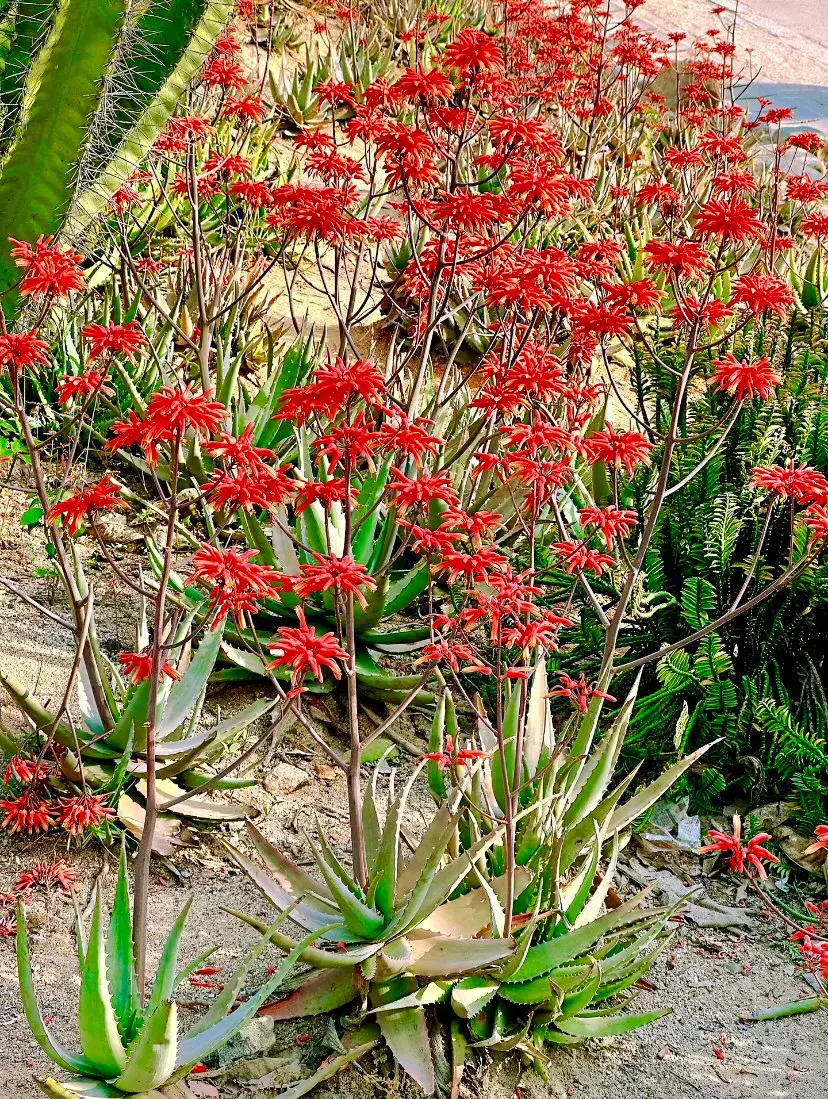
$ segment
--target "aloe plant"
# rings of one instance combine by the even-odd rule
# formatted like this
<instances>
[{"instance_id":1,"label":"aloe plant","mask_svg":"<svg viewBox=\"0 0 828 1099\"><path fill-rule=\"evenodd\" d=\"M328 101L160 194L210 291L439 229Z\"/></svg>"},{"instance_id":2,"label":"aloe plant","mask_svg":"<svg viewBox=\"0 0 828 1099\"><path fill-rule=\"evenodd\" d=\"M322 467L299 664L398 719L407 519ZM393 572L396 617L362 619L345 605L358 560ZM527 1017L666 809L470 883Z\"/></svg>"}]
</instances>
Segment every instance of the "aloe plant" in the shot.
<instances>
[{"instance_id":1,"label":"aloe plant","mask_svg":"<svg viewBox=\"0 0 828 1099\"><path fill-rule=\"evenodd\" d=\"M516 933L517 952L473 997L468 1027L474 1044L494 1050L516 1048L540 1062L544 1043L572 1044L591 1038L626 1033L660 1018L668 1009L659 1008L635 1014L623 1013L638 993L629 991L646 972L670 938L668 923L676 908L641 908L646 890L622 904L612 885L620 852L633 825L710 746L677 761L625 800L635 781L635 770L615 782L614 775L638 691L638 679L603 737L598 730L605 699L594 695L587 710L556 735L551 716L545 663L540 661L521 705L521 688L515 688L507 704L503 733L506 752L497 752L489 725L480 720L481 745L490 752L480 770L460 833L465 846L490 833L491 823L506 814L504 768L514 764L514 743L522 740L524 773L516 841L516 870L529 871L529 886L514 888L511 920L504 919ZM486 873L504 873L509 859L501 837L486 848Z\"/></svg>"},{"instance_id":2,"label":"aloe plant","mask_svg":"<svg viewBox=\"0 0 828 1099\"><path fill-rule=\"evenodd\" d=\"M7 318L16 311L18 273L10 254L9 236L28 241L62 232L77 236L105 206L111 196L136 167L172 113L232 11L232 0L173 0L134 7L121 0L23 0L4 14L0 75L0 152L3 158L0 174L0 293Z\"/></svg>"},{"instance_id":3,"label":"aloe plant","mask_svg":"<svg viewBox=\"0 0 828 1099\"><path fill-rule=\"evenodd\" d=\"M80 979L78 1025L81 1053L66 1050L49 1032L39 1010L34 985L25 912L22 901L17 902L17 960L19 985L26 1019L39 1046L58 1067L73 1075L63 1082L50 1078L37 1081L42 1091L56 1099L71 1099L76 1096L145 1096L185 1078L193 1067L228 1040L286 980L302 951L316 936L311 935L285 958L264 986L241 1005L233 1007L253 964L267 949L270 937L266 933L247 955L208 1009L186 1035L179 1037L177 1029L177 1007L174 997L177 986L213 952L209 951L179 972L179 950L190 903L186 905L167 938L149 996L145 1000L137 986L125 851L122 847L114 904L106 927L100 892L96 889L91 925L87 936L78 915L77 937ZM180 1087L170 1097L190 1093Z\"/></svg>"},{"instance_id":4,"label":"aloe plant","mask_svg":"<svg viewBox=\"0 0 828 1099\"><path fill-rule=\"evenodd\" d=\"M677 907L642 907L647 890L623 902L613 892L614 873L631 826L706 750L679 760L627 799L636 773L612 781L637 692L637 681L605 734L598 733L604 699L595 696L586 712L555 737L544 662L539 663L524 701L522 739L526 774L517 817L517 863L510 873L506 847L506 790L502 770L513 762L521 712L519 687L510 696L504 720L504 753L499 752L487 724L481 720L480 748L458 754L447 738L458 734L451 700L442 696L436 711L429 762L418 765L399 797L389 800L383 828L378 827L376 774L362 806L371 884L363 892L331 851L321 832L313 852L320 878L315 879L274 848L251 824L248 831L270 874L232 847L232 857L281 913L294 906L292 918L307 930L338 924L320 937L338 943L338 949L312 948L301 957L313 969L287 997L263 1010L280 1019L333 1011L355 1001L355 1015L372 1015L397 1060L429 1095L436 1085L424 1008L438 1004L450 1041L457 1080L469 1047L498 1052L517 1050L542 1067L544 1044L569 1044L630 1031L659 1019L667 1009L625 1012L638 993L633 989L670 939L669 922ZM406 854L400 824L410 792L424 765L439 806L421 841ZM278 931L272 939L286 950L295 942ZM264 925L243 912L236 916L263 931Z\"/></svg>"},{"instance_id":5,"label":"aloe plant","mask_svg":"<svg viewBox=\"0 0 828 1099\"><path fill-rule=\"evenodd\" d=\"M246 827L269 874L236 848L227 846L232 857L277 909L309 931L318 931L322 945L304 951L300 958L313 969L286 998L262 1010L279 1019L316 1015L355 1002L355 1010L375 1014L381 1033L400 1065L431 1095L435 1084L424 1006L446 997L455 987L462 998L468 976L496 971L513 953L516 944L511 937L479 936L493 923L492 908L502 903L504 880L483 881L476 868L500 833L496 829L466 852L452 854L463 809L459 791L437 811L421 840L409 850L403 836L403 820L412 787L423 765L418 766L398 797L389 796L383 828L378 823L376 778L366 789L363 809L370 882L364 892L331 850L320 828L313 851L320 877L317 881L271 845L251 823ZM297 949L295 941L276 930L270 938L284 949ZM267 934L267 927L246 913L232 913ZM459 900L448 900L465 881L472 885ZM520 871L521 884L529 884L529 871Z\"/></svg>"},{"instance_id":6,"label":"aloe plant","mask_svg":"<svg viewBox=\"0 0 828 1099\"><path fill-rule=\"evenodd\" d=\"M107 690L107 710L101 713L81 674L76 692L83 723L72 723L50 711L25 687L0 672L0 683L39 733L53 736L66 750L61 759L62 782L120 795L145 792L145 770L140 757L145 753L151 691L149 679L129 686L101 653L100 668ZM228 742L273 707L271 700L259 699L208 730L199 730L207 688L222 640L222 628L206 631L187 664L187 645L179 658L180 678L174 681L166 676L160 688L156 716L156 778L162 800L167 801L210 781L211 787L230 788L253 785L252 780L228 778L213 780L208 767ZM191 797L172 808L172 812L191 819L211 821L243 819L249 811L245 806ZM193 630L193 615L188 615L180 623L175 640L181 643ZM145 648L149 641L143 616L138 631L137 650ZM121 806L127 816L127 803Z\"/></svg>"}]
</instances>

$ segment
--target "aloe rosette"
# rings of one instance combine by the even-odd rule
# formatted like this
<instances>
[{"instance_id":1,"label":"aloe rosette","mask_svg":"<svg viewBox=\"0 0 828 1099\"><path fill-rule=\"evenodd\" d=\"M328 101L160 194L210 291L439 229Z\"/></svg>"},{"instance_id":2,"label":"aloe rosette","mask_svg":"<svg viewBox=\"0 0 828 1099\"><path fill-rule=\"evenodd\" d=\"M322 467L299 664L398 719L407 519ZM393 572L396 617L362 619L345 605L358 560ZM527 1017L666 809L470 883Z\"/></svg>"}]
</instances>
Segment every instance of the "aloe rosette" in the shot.
<instances>
[{"instance_id":1,"label":"aloe rosette","mask_svg":"<svg viewBox=\"0 0 828 1099\"><path fill-rule=\"evenodd\" d=\"M320 829L313 851L320 879L312 877L269 843L251 823L247 830L268 872L236 848L228 848L232 857L270 901L304 929L319 932L320 944L303 952L301 959L313 968L287 997L263 1010L279 1020L329 1012L353 1002L375 1015L379 1031L399 1063L429 1095L435 1087L425 1008L457 987L462 998L466 975L498 971L516 947L512 937L485 934L504 897L505 880L482 880L476 866L499 835L497 828L464 853L451 855L463 809L459 793L437 811L420 841L409 851L403 835L402 819L419 766L398 797L390 797L383 828L378 824L376 780L365 789L364 817L370 881L363 891L332 851ZM296 949L296 942L278 930L271 939L284 949ZM266 933L265 926L243 912L233 914ZM461 896L450 899L465 881L472 886ZM521 886L528 884L529 871L520 870Z\"/></svg>"},{"instance_id":2,"label":"aloe rosette","mask_svg":"<svg viewBox=\"0 0 828 1099\"><path fill-rule=\"evenodd\" d=\"M135 817L132 795L144 796L146 765L141 756L145 752L151 691L149 679L129 685L103 655L96 655L106 693L104 709L98 706L81 670L76 698L83 720L72 725L46 708L28 689L0 672L0 683L37 731L52 733L66 751L61 758L61 783L84 786L128 799L118 806L128 824ZM223 751L226 744L273 707L274 701L262 698L208 729L200 728L208 684L216 662L223 635L222 625L206 630L191 654L186 640L193 631L194 614L184 615L174 638L183 647L170 650L179 653L176 681L163 675L158 694L155 723L156 747L156 777L162 800L168 801L211 780L209 765ZM251 811L240 803L214 802L193 796L173 807L176 813L194 820L223 821L244 819ZM145 613L141 614L136 645L138 651L149 644ZM253 785L252 780L229 778L210 783L213 787L228 788Z\"/></svg>"},{"instance_id":3,"label":"aloe rosette","mask_svg":"<svg viewBox=\"0 0 828 1099\"><path fill-rule=\"evenodd\" d=\"M657 1020L670 1009L661 1008L635 1013L625 1011L638 994L634 987L670 939L669 921L677 907L642 907L647 889L623 903L612 888L620 852L629 839L631 827L710 746L681 759L629 796L637 771L613 780L638 691L638 679L603 736L599 731L606 685L593 696L584 715L577 714L557 736L552 721L545 662L539 662L524 697L516 687L505 708L503 736L506 753L491 752L481 768L461 835L474 834L488 818L502 816L506 805L503 758L511 775L519 725L522 720L524 808L517 825L516 854L518 866L530 871L530 885L521 893L516 889L513 922L518 946L497 977L481 987L469 1015L469 1033L476 1045L493 1050L518 1048L541 1063L544 1044L576 1044L586 1039L623 1034ZM487 849L488 872L497 873L507 860L502 840ZM480 739L484 749L492 749L490 726L480 721Z\"/></svg>"},{"instance_id":4,"label":"aloe rosette","mask_svg":"<svg viewBox=\"0 0 828 1099\"><path fill-rule=\"evenodd\" d=\"M233 1007L252 966L270 945L268 933L251 949L202 1017L183 1037L178 1037L175 990L213 951L209 951L179 972L179 950L190 903L186 905L167 938L151 991L143 1004L137 986L125 851L122 850L113 908L106 929L100 891L96 892L90 929L87 937L78 917L77 940L81 982L77 1020L81 1053L70 1052L52 1036L41 1016L35 993L24 907L18 903L17 962L20 991L26 1018L36 1041L51 1060L71 1076L62 1082L51 1078L37 1081L42 1091L57 1099L85 1096L112 1097L130 1095L155 1099L158 1090L179 1084L166 1094L172 1099L187 1093L181 1084L192 1068L225 1042L282 986L305 947L317 936L313 932L288 955L264 986L240 1006Z\"/></svg>"}]
</instances>

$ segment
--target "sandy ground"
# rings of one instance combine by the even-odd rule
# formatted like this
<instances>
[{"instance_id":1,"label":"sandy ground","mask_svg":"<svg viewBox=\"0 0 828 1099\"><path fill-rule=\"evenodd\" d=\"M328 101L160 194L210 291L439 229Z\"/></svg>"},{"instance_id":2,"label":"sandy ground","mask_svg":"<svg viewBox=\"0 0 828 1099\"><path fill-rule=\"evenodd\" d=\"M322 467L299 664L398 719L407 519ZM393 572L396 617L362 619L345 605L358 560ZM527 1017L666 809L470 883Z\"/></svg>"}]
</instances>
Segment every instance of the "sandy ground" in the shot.
<instances>
[{"instance_id":1,"label":"sandy ground","mask_svg":"<svg viewBox=\"0 0 828 1099\"><path fill-rule=\"evenodd\" d=\"M492 1074L482 1063L463 1088L465 1099L615 1099L767 1099L823 1099L828 1093L828 1013L751 1026L739 1023L738 1016L809 991L788 952L776 942L780 931L758 914L747 936L684 927L652 973L654 989L640 996L640 1009L670 1004L674 1013L635 1035L551 1053L547 1083L508 1060ZM752 93L772 95L776 104L796 106L798 118L828 132L828 0L754 0L739 4L741 45L750 45L748 77L755 77ZM195 847L178 853L169 869L158 863L153 879L150 909L155 953L187 897L194 899L183 947L187 959L219 943L215 961L226 974L256 935L221 908L239 908L265 919L272 914L257 890L227 863L216 840L204 835ZM342 776L326 777L322 758L290 732L260 774L261 787L243 795L263 812L259 822L266 834L301 861L307 856L304 832L313 827L313 813L319 811L335 848L344 855L347 847L346 793ZM48 699L61 695L71 659L67 635L3 592L0 596L0 660L6 670ZM69 1043L78 990L71 906L58 898L32 909L33 949L42 1008L57 1032ZM50 1067L29 1035L17 994L13 942L0 940L0 1098L33 1099L33 1078ZM4 572L43 598L57 598L47 578L34 574L48 564L36 546L19 536L17 501L0 500L0 547ZM636 17L660 34L680 28L698 35L715 23L707 0L650 0ZM293 1072L307 1072L327 1053L323 1024L303 1027L314 1039L298 1047L295 1026L272 1035L270 1053L282 1056ZM52 840L13 841L0 832L0 891L8 887L23 865L67 853ZM130 645L131 626L104 572L96 580L104 643L111 652ZM88 903L96 879L110 896L115 872L111 857L97 848L71 854L82 905ZM413 1089L389 1080L386 1072L347 1073L323 1096L408 1096ZM303 771L302 785L288 793L273 782L277 766L287 764ZM252 1094L266 1099L278 1091L240 1088L219 1076L210 1077L222 1097ZM10 726L20 725L15 712L0 699L0 719ZM181 997L202 1000L205 992L194 988ZM242 842L240 832L225 830L225 837ZM181 1026L194 1017L185 1006ZM429 799L422 793L420 807L425 811Z\"/></svg>"}]
</instances>

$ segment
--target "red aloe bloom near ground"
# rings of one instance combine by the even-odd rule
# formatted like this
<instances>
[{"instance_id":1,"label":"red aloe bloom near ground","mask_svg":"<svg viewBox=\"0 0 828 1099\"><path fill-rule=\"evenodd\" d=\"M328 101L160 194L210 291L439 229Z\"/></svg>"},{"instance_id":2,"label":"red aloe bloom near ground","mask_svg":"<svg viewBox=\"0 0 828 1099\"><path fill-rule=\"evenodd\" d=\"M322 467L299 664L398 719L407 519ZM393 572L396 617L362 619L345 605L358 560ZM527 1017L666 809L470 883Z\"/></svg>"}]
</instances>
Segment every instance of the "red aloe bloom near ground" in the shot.
<instances>
[{"instance_id":1,"label":"red aloe bloom near ground","mask_svg":"<svg viewBox=\"0 0 828 1099\"><path fill-rule=\"evenodd\" d=\"M51 774L52 769L50 765L44 762L33 759L29 759L14 755L7 763L4 773L3 783L7 786L13 781L25 785L29 785L35 782L41 782Z\"/></svg>"},{"instance_id":2,"label":"red aloe bloom near ground","mask_svg":"<svg viewBox=\"0 0 828 1099\"><path fill-rule=\"evenodd\" d=\"M78 836L85 832L88 828L96 826L105 820L114 818L115 810L106 804L105 795L82 794L75 797L65 798L59 804L57 824L71 835Z\"/></svg>"},{"instance_id":3,"label":"red aloe bloom near ground","mask_svg":"<svg viewBox=\"0 0 828 1099\"><path fill-rule=\"evenodd\" d=\"M35 834L39 832L47 832L54 824L54 808L33 790L14 799L0 800L0 808L5 814L0 827L9 829L12 833L20 833Z\"/></svg>"},{"instance_id":4,"label":"red aloe bloom near ground","mask_svg":"<svg viewBox=\"0 0 828 1099\"><path fill-rule=\"evenodd\" d=\"M19 874L14 883L14 890L25 898L30 897L33 892L38 891L47 893L54 889L66 894L71 894L75 884L75 874L71 867L63 860L57 859L52 861L40 860Z\"/></svg>"},{"instance_id":5,"label":"red aloe bloom near ground","mask_svg":"<svg viewBox=\"0 0 828 1099\"><path fill-rule=\"evenodd\" d=\"M343 673L339 662L347 663L349 657L347 651L340 646L334 634L330 632L319 634L307 624L304 612L301 607L295 610L300 623L298 627L279 627L275 639L266 646L275 655L275 659L267 665L271 668L290 666L292 670L292 682L296 684L301 682L309 670L321 683L326 669L330 670L338 681Z\"/></svg>"},{"instance_id":6,"label":"red aloe bloom near ground","mask_svg":"<svg viewBox=\"0 0 828 1099\"><path fill-rule=\"evenodd\" d=\"M772 367L767 358L761 358L752 362L747 360L739 362L730 351L725 357L714 361L713 365L715 369L711 381L719 389L728 392L740 401L753 399L758 397L765 401L770 398L774 388L782 383L782 377Z\"/></svg>"},{"instance_id":7,"label":"red aloe bloom near ground","mask_svg":"<svg viewBox=\"0 0 828 1099\"><path fill-rule=\"evenodd\" d=\"M742 836L742 824L739 815L733 815L733 835L715 829L707 833L712 842L699 850L699 854L709 854L715 852L729 855L729 866L733 872L751 874L751 866L763 881L768 877L763 862L779 863L779 859L766 849L764 843L772 838L771 834L762 831L745 842Z\"/></svg>"},{"instance_id":8,"label":"red aloe bloom near ground","mask_svg":"<svg viewBox=\"0 0 828 1099\"><path fill-rule=\"evenodd\" d=\"M54 505L47 514L47 521L51 523L62 517L64 526L70 536L74 536L85 519L100 510L121 506L120 489L111 476L106 475L96 484L80 490Z\"/></svg>"}]
</instances>

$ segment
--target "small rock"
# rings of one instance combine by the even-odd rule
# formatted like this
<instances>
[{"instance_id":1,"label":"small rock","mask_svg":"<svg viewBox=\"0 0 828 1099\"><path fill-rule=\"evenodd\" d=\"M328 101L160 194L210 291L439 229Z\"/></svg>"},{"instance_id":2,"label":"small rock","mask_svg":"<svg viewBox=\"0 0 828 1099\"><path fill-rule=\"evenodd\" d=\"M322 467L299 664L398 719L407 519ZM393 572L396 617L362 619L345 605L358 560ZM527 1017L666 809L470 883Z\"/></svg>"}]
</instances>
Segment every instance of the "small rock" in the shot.
<instances>
[{"instance_id":1,"label":"small rock","mask_svg":"<svg viewBox=\"0 0 828 1099\"><path fill-rule=\"evenodd\" d=\"M252 1058L269 1050L274 1043L275 1022L270 1016L260 1016L254 1018L240 1028L234 1036L209 1058L208 1065L223 1068L239 1060Z\"/></svg>"},{"instance_id":2,"label":"small rock","mask_svg":"<svg viewBox=\"0 0 828 1099\"><path fill-rule=\"evenodd\" d=\"M312 764L312 769L317 777L325 781L331 781L335 779L337 773L336 769L329 764L317 761Z\"/></svg>"},{"instance_id":3,"label":"small rock","mask_svg":"<svg viewBox=\"0 0 828 1099\"><path fill-rule=\"evenodd\" d=\"M101 539L105 544L116 545L126 545L144 542L146 531L132 527L128 523L126 516L117 512L113 512L99 515L94 522Z\"/></svg>"},{"instance_id":4,"label":"small rock","mask_svg":"<svg viewBox=\"0 0 828 1099\"><path fill-rule=\"evenodd\" d=\"M292 793L301 787L309 783L310 777L306 771L289 763L281 762L274 766L264 784L265 789L270 793L285 795Z\"/></svg>"}]
</instances>

